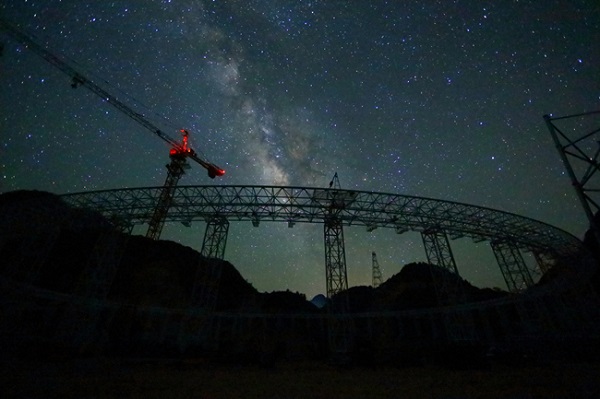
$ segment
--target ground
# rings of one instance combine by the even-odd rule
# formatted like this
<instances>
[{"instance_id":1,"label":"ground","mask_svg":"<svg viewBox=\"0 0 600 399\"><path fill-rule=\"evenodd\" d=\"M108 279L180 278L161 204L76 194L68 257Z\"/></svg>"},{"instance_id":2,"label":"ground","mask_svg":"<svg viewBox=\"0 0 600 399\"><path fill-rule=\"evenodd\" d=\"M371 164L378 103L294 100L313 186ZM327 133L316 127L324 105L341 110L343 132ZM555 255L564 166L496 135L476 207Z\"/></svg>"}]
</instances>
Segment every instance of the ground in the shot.
<instances>
[{"instance_id":1,"label":"ground","mask_svg":"<svg viewBox=\"0 0 600 399\"><path fill-rule=\"evenodd\" d=\"M477 370L455 370L432 366L366 368L362 367L341 367L321 362L286 362L269 367L216 364L206 360L172 360L96 358L76 359L2 359L0 383L4 398L111 398L116 397L139 398L262 398L520 398L600 398L600 364L573 363L515 367L493 366Z\"/></svg>"}]
</instances>

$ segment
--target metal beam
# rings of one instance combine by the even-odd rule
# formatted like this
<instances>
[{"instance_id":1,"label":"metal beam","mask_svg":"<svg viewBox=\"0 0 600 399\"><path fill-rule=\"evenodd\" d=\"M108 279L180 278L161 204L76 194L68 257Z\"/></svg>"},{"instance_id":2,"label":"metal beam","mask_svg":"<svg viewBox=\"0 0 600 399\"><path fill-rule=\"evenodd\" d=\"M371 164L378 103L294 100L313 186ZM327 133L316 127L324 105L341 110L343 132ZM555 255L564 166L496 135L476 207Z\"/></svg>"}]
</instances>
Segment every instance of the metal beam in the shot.
<instances>
[{"instance_id":1,"label":"metal beam","mask_svg":"<svg viewBox=\"0 0 600 399\"><path fill-rule=\"evenodd\" d=\"M600 128L596 128L591 131L587 132L567 133L558 127L557 121L571 120L585 118L591 118L600 114L600 110L592 112L560 117L543 116L549 131L578 198L582 206L591 228L595 235L597 241L600 242L600 228L593 216L600 210L600 206L594 197L599 190L599 180L594 178L600 171L600 142L597 138L600 134ZM584 166L578 173L572 161L577 161ZM577 128L581 129L581 124L577 124Z\"/></svg>"},{"instance_id":2,"label":"metal beam","mask_svg":"<svg viewBox=\"0 0 600 399\"><path fill-rule=\"evenodd\" d=\"M533 253L537 266L537 270L541 277L551 269L556 263L556 261L552 253L535 250L534 249Z\"/></svg>"},{"instance_id":3,"label":"metal beam","mask_svg":"<svg viewBox=\"0 0 600 399\"><path fill-rule=\"evenodd\" d=\"M440 232L453 236L462 236L480 240L509 239L523 248L552 248L560 257L579 252L582 246L581 240L562 230L539 221L517 215L482 207L433 199L382 193L320 188L269 186L178 186L173 195L171 206L164 220L171 222L189 222L210 220L216 213L231 221L278 221L288 223L323 223L333 212L343 224L358 226L377 226L381 228L394 228L400 232L406 230L422 230L434 224ZM150 188L124 189L62 195L61 199L74 206L92 209L108 217L119 217L136 225L147 223L155 212L163 186Z\"/></svg>"},{"instance_id":4,"label":"metal beam","mask_svg":"<svg viewBox=\"0 0 600 399\"><path fill-rule=\"evenodd\" d=\"M439 304L454 304L464 302L464 292L456 264L447 235L434 229L426 230L421 233L428 263L434 265L439 266L448 273L432 273L433 282L435 287L437 297Z\"/></svg>"},{"instance_id":5,"label":"metal beam","mask_svg":"<svg viewBox=\"0 0 600 399\"><path fill-rule=\"evenodd\" d=\"M520 292L533 285L533 281L531 275L519 250L515 244L504 241L492 241L490 244L502 273L508 289L511 292Z\"/></svg>"},{"instance_id":6,"label":"metal beam","mask_svg":"<svg viewBox=\"0 0 600 399\"><path fill-rule=\"evenodd\" d=\"M206 258L224 259L229 227L229 221L223 217L215 216L207 221L207 223L201 251L201 255Z\"/></svg>"},{"instance_id":7,"label":"metal beam","mask_svg":"<svg viewBox=\"0 0 600 399\"><path fill-rule=\"evenodd\" d=\"M375 288L382 284L382 275L376 253L373 250L372 255L372 287Z\"/></svg>"},{"instance_id":8,"label":"metal beam","mask_svg":"<svg viewBox=\"0 0 600 399\"><path fill-rule=\"evenodd\" d=\"M331 217L325 221L324 226L325 259L326 277L326 281L327 297L331 298L334 295L348 288L346 265L345 250L343 230L343 224L341 220L335 217Z\"/></svg>"}]
</instances>

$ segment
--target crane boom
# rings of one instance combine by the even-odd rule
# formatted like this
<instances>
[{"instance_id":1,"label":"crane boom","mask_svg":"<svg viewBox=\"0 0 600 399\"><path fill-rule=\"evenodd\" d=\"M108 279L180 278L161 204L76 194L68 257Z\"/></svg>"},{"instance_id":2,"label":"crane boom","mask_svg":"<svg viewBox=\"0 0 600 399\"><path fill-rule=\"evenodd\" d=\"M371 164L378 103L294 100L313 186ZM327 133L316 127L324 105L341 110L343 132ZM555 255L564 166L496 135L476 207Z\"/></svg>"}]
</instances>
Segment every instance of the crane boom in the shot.
<instances>
[{"instance_id":1,"label":"crane boom","mask_svg":"<svg viewBox=\"0 0 600 399\"><path fill-rule=\"evenodd\" d=\"M79 86L83 86L156 135L169 144L178 152L182 151L182 145L148 120L141 114L137 112L79 72L63 60L58 57L39 44L32 38L8 22L0 18L0 28L17 41L25 45L36 54L67 75L72 79L71 87L75 88ZM187 149L185 156L190 158L206 169L211 178L224 175L225 171L217 166L201 158L191 149Z\"/></svg>"}]
</instances>

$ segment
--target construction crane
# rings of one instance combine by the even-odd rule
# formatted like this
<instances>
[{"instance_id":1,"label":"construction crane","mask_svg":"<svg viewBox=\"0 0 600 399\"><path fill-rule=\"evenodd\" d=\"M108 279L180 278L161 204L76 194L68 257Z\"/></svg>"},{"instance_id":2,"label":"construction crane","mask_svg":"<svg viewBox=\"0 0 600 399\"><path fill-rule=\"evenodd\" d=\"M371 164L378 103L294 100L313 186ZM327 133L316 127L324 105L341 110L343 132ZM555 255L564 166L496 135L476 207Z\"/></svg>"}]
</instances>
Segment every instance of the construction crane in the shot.
<instances>
[{"instance_id":1,"label":"construction crane","mask_svg":"<svg viewBox=\"0 0 600 399\"><path fill-rule=\"evenodd\" d=\"M159 238L174 192L179 180L190 167L187 160L191 159L206 169L210 178L224 175L225 171L216 165L200 157L189 145L189 132L181 129L182 141L178 141L172 138L166 133L149 121L141 114L137 112L95 83L61 59L36 42L33 38L23 32L13 25L0 18L0 31L3 31L15 40L23 45L70 77L72 88L85 87L103 100L107 102L157 136L169 144L171 148L169 154L170 162L167 166L168 173L157 203L157 207L149 222L149 228L146 236L155 239Z\"/></svg>"}]
</instances>

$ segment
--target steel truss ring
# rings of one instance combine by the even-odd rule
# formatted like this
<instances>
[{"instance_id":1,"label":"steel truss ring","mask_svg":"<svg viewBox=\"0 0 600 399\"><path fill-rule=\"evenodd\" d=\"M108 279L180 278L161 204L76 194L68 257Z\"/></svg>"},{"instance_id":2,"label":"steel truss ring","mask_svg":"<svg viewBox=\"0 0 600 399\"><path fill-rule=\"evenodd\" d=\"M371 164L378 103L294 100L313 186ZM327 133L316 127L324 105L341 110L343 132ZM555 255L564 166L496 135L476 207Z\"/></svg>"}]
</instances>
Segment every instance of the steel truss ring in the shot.
<instances>
[{"instance_id":1,"label":"steel truss ring","mask_svg":"<svg viewBox=\"0 0 600 399\"><path fill-rule=\"evenodd\" d=\"M378 228L393 228L397 231L439 231L452 238L469 237L475 241L504 242L522 249L562 256L571 256L579 252L582 246L581 240L561 229L533 219L515 214L474 205L422 197L367 191L285 186L213 186L180 186L175 189L171 206L166 216L166 221L188 223L195 221L207 221L218 217L233 221L273 221L286 222L291 225L299 222L314 223L324 223L332 213L346 226L365 226L368 231ZM146 223L150 220L157 205L163 187L126 188L65 194L60 197L72 206L90 209L99 212L111 220L117 220L130 226Z\"/></svg>"}]
</instances>

